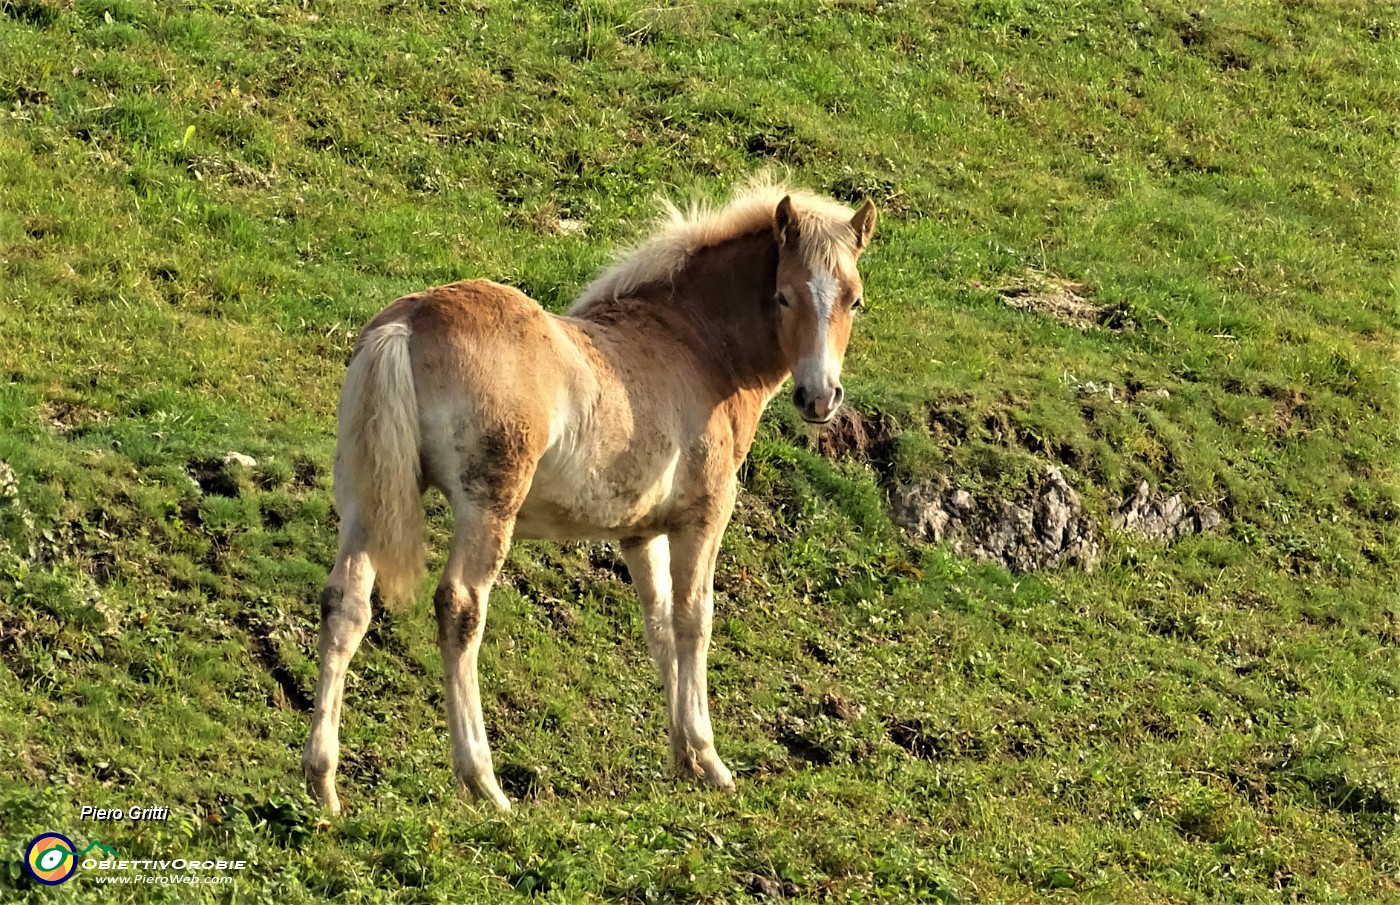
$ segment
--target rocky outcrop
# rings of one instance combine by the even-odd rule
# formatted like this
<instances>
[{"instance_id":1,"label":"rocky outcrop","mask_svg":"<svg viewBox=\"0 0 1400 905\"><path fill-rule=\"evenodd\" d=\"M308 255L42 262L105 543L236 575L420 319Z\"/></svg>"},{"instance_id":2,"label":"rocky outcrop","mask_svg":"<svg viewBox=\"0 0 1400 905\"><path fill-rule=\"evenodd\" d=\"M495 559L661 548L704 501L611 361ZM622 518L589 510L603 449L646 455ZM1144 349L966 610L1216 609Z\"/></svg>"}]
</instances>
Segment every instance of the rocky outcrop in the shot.
<instances>
[{"instance_id":1,"label":"rocky outcrop","mask_svg":"<svg viewBox=\"0 0 1400 905\"><path fill-rule=\"evenodd\" d=\"M1094 520L1089 517L1079 497L1058 468L1047 465L1043 479L1018 499L979 499L941 477L904 488L895 495L892 515L896 523L920 541L949 544L955 552L982 561L999 563L1016 572L1026 572L1073 563L1092 571L1101 553ZM1220 512L1211 507L1187 503L1180 494L1154 493L1145 481L1125 500L1111 499L1109 521L1113 528L1152 541L1170 543L1185 535L1213 530L1223 522Z\"/></svg>"},{"instance_id":2,"label":"rocky outcrop","mask_svg":"<svg viewBox=\"0 0 1400 905\"><path fill-rule=\"evenodd\" d=\"M997 562L1016 572L1027 572L1073 562L1089 570L1097 563L1101 551L1092 526L1080 499L1058 468L1047 466L1044 479L1021 500L976 499L966 490L953 488L944 477L911 486L896 495L893 516L896 522L920 540L951 545L955 552L982 561Z\"/></svg>"},{"instance_id":3,"label":"rocky outcrop","mask_svg":"<svg viewBox=\"0 0 1400 905\"><path fill-rule=\"evenodd\" d=\"M1025 486L1000 495L975 495L941 475L909 484L897 484L894 459L899 429L888 416L863 414L848 406L814 439L819 452L830 460L854 459L870 464L882 485L891 489L892 520L919 541L948 544L957 553L981 561L999 563L1018 573L1073 564L1092 571L1101 556L1099 534L1106 526L1153 542L1171 543L1183 536L1217 529L1224 519L1214 507L1184 500L1179 493L1154 492L1145 480L1127 498L1109 497L1107 512L1097 510L1092 518L1058 466L1043 462L1045 469ZM1124 390L1130 400L1146 393L1165 399L1167 390L1138 387ZM1081 392L1102 392L1115 402L1115 387L1080 384ZM931 423L936 434L943 426L943 420L935 415ZM966 436L967 424L956 425L952 434Z\"/></svg>"},{"instance_id":4,"label":"rocky outcrop","mask_svg":"<svg viewBox=\"0 0 1400 905\"><path fill-rule=\"evenodd\" d=\"M1125 500L1114 499L1110 501L1112 507L1111 524L1115 529L1136 534L1146 539L1169 543L1184 535L1212 530L1222 523L1221 513L1210 506L1189 506L1179 494L1152 493L1147 481L1143 481L1137 487L1133 495Z\"/></svg>"}]
</instances>

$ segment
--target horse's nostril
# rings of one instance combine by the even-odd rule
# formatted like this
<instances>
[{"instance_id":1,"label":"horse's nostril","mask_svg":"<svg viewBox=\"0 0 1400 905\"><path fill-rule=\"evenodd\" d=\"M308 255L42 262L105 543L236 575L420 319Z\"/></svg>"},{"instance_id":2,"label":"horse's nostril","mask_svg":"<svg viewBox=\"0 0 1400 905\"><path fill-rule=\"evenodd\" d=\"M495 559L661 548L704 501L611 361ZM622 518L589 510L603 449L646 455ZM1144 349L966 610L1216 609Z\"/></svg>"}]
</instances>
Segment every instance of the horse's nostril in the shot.
<instances>
[{"instance_id":1,"label":"horse's nostril","mask_svg":"<svg viewBox=\"0 0 1400 905\"><path fill-rule=\"evenodd\" d=\"M800 409L805 408L808 403L807 393L801 385L794 388L792 396L793 402L796 407Z\"/></svg>"},{"instance_id":2,"label":"horse's nostril","mask_svg":"<svg viewBox=\"0 0 1400 905\"><path fill-rule=\"evenodd\" d=\"M834 410L841 405L844 397L844 390L842 386L838 384L835 388L833 394L833 399L831 407Z\"/></svg>"}]
</instances>

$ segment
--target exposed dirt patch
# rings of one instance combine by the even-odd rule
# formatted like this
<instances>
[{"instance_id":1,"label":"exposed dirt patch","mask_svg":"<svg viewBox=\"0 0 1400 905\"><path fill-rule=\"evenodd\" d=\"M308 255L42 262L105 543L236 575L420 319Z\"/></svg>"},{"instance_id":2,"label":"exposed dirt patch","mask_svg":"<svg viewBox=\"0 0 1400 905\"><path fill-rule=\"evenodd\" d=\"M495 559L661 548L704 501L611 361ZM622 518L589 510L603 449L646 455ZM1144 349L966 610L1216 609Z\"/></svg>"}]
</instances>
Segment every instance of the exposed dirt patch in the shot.
<instances>
[{"instance_id":1,"label":"exposed dirt patch","mask_svg":"<svg viewBox=\"0 0 1400 905\"><path fill-rule=\"evenodd\" d=\"M1192 12L1188 17L1177 25L1176 30L1178 37L1185 48L1192 49L1208 43L1208 36L1204 27L1203 16L1202 12Z\"/></svg>"},{"instance_id":2,"label":"exposed dirt patch","mask_svg":"<svg viewBox=\"0 0 1400 905\"><path fill-rule=\"evenodd\" d=\"M817 766L826 766L832 764L833 758L832 751L804 737L795 728L787 727L780 731L777 735L778 744L783 745L791 756L800 761L804 761Z\"/></svg>"},{"instance_id":3,"label":"exposed dirt patch","mask_svg":"<svg viewBox=\"0 0 1400 905\"><path fill-rule=\"evenodd\" d=\"M984 761L996 756L1023 759L1043 753L1051 744L1034 724L1024 720L1014 720L994 726L984 733L976 733L963 729L935 725L929 720L914 718L889 723L887 734L890 740L914 757L924 760L961 760Z\"/></svg>"},{"instance_id":4,"label":"exposed dirt patch","mask_svg":"<svg viewBox=\"0 0 1400 905\"><path fill-rule=\"evenodd\" d=\"M784 709L777 717L772 736L785 748L791 759L820 767L830 765L848 754L841 732L842 728L832 721L819 701L809 698L796 704L793 710ZM794 688L802 695L801 687Z\"/></svg>"},{"instance_id":5,"label":"exposed dirt patch","mask_svg":"<svg viewBox=\"0 0 1400 905\"><path fill-rule=\"evenodd\" d=\"M544 595L539 598L539 604L554 634L558 636L570 637L579 623L579 618L576 612L563 601L555 597Z\"/></svg>"},{"instance_id":6,"label":"exposed dirt patch","mask_svg":"<svg viewBox=\"0 0 1400 905\"><path fill-rule=\"evenodd\" d=\"M1224 773L1224 777L1229 783L1232 790L1245 798L1255 807L1268 807L1280 790L1267 773L1267 765L1252 764L1247 768L1243 766L1233 766Z\"/></svg>"},{"instance_id":7,"label":"exposed dirt patch","mask_svg":"<svg viewBox=\"0 0 1400 905\"><path fill-rule=\"evenodd\" d=\"M802 652L822 665L832 665L836 663L836 657L829 648L820 641L813 639L806 639L801 644Z\"/></svg>"},{"instance_id":8,"label":"exposed dirt patch","mask_svg":"<svg viewBox=\"0 0 1400 905\"><path fill-rule=\"evenodd\" d=\"M779 519L775 511L774 499L749 491L741 483L736 501L733 520L743 524L758 539L770 544L783 543L791 537L793 530Z\"/></svg>"},{"instance_id":9,"label":"exposed dirt patch","mask_svg":"<svg viewBox=\"0 0 1400 905\"><path fill-rule=\"evenodd\" d=\"M1018 413L1027 407L1027 400L1003 399L1002 406L986 412L982 418L980 435L994 444L1011 449L1023 449L1037 457L1075 469L1081 469L1086 463L1086 453L1071 441L1058 439L1052 435L1044 435L1022 423Z\"/></svg>"},{"instance_id":10,"label":"exposed dirt patch","mask_svg":"<svg viewBox=\"0 0 1400 905\"><path fill-rule=\"evenodd\" d=\"M275 173L262 173L237 160L213 155L200 155L190 162L187 168L190 174L199 182L208 179L228 182L235 185L250 186L266 189L271 187L275 181Z\"/></svg>"},{"instance_id":11,"label":"exposed dirt patch","mask_svg":"<svg viewBox=\"0 0 1400 905\"><path fill-rule=\"evenodd\" d=\"M916 718L903 720L890 725L887 732L890 740L916 758L924 760L950 760L966 758L982 759L990 753L989 747L984 740L967 731L933 726L928 721Z\"/></svg>"},{"instance_id":12,"label":"exposed dirt patch","mask_svg":"<svg viewBox=\"0 0 1400 905\"><path fill-rule=\"evenodd\" d=\"M828 691L822 697L822 709L824 713L834 719L847 723L857 722L865 714L865 707L848 699L836 691Z\"/></svg>"},{"instance_id":13,"label":"exposed dirt patch","mask_svg":"<svg viewBox=\"0 0 1400 905\"><path fill-rule=\"evenodd\" d=\"M948 480L940 476L931 481L910 486L895 493L894 521L918 539L935 543L949 543L957 553L982 561L997 562L1018 573L1074 562L1089 570L1096 565L1100 551L1095 530L1078 496L1057 467L1047 465L1043 479L1016 502L1003 499L977 499L968 491L954 488Z\"/></svg>"},{"instance_id":14,"label":"exposed dirt patch","mask_svg":"<svg viewBox=\"0 0 1400 905\"><path fill-rule=\"evenodd\" d=\"M235 453L220 459L201 459L191 462L188 467L189 474L204 494L233 498L243 493L245 473L248 469L243 457L235 458Z\"/></svg>"},{"instance_id":15,"label":"exposed dirt patch","mask_svg":"<svg viewBox=\"0 0 1400 905\"><path fill-rule=\"evenodd\" d=\"M553 799L555 795L553 788L545 779L543 768L533 768L511 762L500 764L496 771L497 779L506 795L515 801L546 799Z\"/></svg>"},{"instance_id":16,"label":"exposed dirt patch","mask_svg":"<svg viewBox=\"0 0 1400 905\"><path fill-rule=\"evenodd\" d=\"M948 446L957 446L969 440L975 428L969 410L973 403L973 397L968 394L954 394L929 404L928 427L933 438Z\"/></svg>"},{"instance_id":17,"label":"exposed dirt patch","mask_svg":"<svg viewBox=\"0 0 1400 905\"><path fill-rule=\"evenodd\" d=\"M81 432L93 426L110 422L113 418L110 413L77 402L62 400L52 400L41 404L40 411L50 428L57 434L64 436Z\"/></svg>"},{"instance_id":18,"label":"exposed dirt patch","mask_svg":"<svg viewBox=\"0 0 1400 905\"><path fill-rule=\"evenodd\" d=\"M311 459L303 456L299 456L294 459L294 486L303 489L309 489L315 487L321 474L321 468L319 464Z\"/></svg>"},{"instance_id":19,"label":"exposed dirt patch","mask_svg":"<svg viewBox=\"0 0 1400 905\"><path fill-rule=\"evenodd\" d=\"M1392 795L1377 785L1367 780L1355 781L1339 771L1327 771L1314 774L1302 773L1301 779L1327 806L1345 814L1381 816L1392 819L1400 812L1400 806Z\"/></svg>"},{"instance_id":20,"label":"exposed dirt patch","mask_svg":"<svg viewBox=\"0 0 1400 905\"><path fill-rule=\"evenodd\" d=\"M350 748L342 750L340 769L347 776L363 787L372 788L380 784L383 779L385 764L385 757L377 751Z\"/></svg>"},{"instance_id":21,"label":"exposed dirt patch","mask_svg":"<svg viewBox=\"0 0 1400 905\"><path fill-rule=\"evenodd\" d=\"M288 707L302 713L310 713L312 709L312 699L301 687L297 679L281 660L280 655L264 639L253 637L250 640L250 648L256 661L271 675L278 685L278 693L273 696L272 703L279 707Z\"/></svg>"},{"instance_id":22,"label":"exposed dirt patch","mask_svg":"<svg viewBox=\"0 0 1400 905\"><path fill-rule=\"evenodd\" d=\"M1297 421L1304 428L1311 428L1313 424L1312 412L1308 404L1307 397L1302 392L1293 389L1277 388L1273 394L1275 405L1275 425L1279 433L1287 434Z\"/></svg>"},{"instance_id":23,"label":"exposed dirt patch","mask_svg":"<svg viewBox=\"0 0 1400 905\"><path fill-rule=\"evenodd\" d=\"M866 415L849 406L843 406L831 422L817 435L816 446L821 455L831 460L852 459L868 462L884 476L891 469L897 428L892 420L881 414Z\"/></svg>"},{"instance_id":24,"label":"exposed dirt patch","mask_svg":"<svg viewBox=\"0 0 1400 905\"><path fill-rule=\"evenodd\" d=\"M775 735L776 739L788 752L792 758L817 766L829 766L833 761L836 755L828 748L804 735L805 722L797 718L790 718L781 725Z\"/></svg>"},{"instance_id":25,"label":"exposed dirt patch","mask_svg":"<svg viewBox=\"0 0 1400 905\"><path fill-rule=\"evenodd\" d=\"M235 622L247 635L249 652L255 662L274 679L278 687L267 703L271 706L281 708L289 707L300 712L309 713L312 708L312 701L295 676L283 661L274 636L276 629L245 613L236 618Z\"/></svg>"},{"instance_id":26,"label":"exposed dirt patch","mask_svg":"<svg viewBox=\"0 0 1400 905\"><path fill-rule=\"evenodd\" d=\"M790 880L782 880L757 874L739 875L736 879L740 880L748 893L756 898L781 899L800 896L803 890L794 882Z\"/></svg>"},{"instance_id":27,"label":"exposed dirt patch","mask_svg":"<svg viewBox=\"0 0 1400 905\"><path fill-rule=\"evenodd\" d=\"M1131 706L1124 714L1124 721L1130 726L1135 725L1141 727L1141 732L1150 738L1171 741L1181 737L1181 727L1173 720L1150 703L1138 703Z\"/></svg>"},{"instance_id":28,"label":"exposed dirt patch","mask_svg":"<svg viewBox=\"0 0 1400 905\"><path fill-rule=\"evenodd\" d=\"M767 158L790 161L801 156L801 143L794 128L785 124L779 124L751 134L744 139L744 150L753 157Z\"/></svg>"},{"instance_id":29,"label":"exposed dirt patch","mask_svg":"<svg viewBox=\"0 0 1400 905\"><path fill-rule=\"evenodd\" d=\"M1176 25L1175 30L1178 38L1187 51L1210 60L1219 70L1227 72L1249 69L1254 64L1246 50L1233 44L1211 25L1203 12L1195 11Z\"/></svg>"},{"instance_id":30,"label":"exposed dirt patch","mask_svg":"<svg viewBox=\"0 0 1400 905\"><path fill-rule=\"evenodd\" d=\"M25 745L19 750L19 762L36 782L47 782L51 773L56 769L56 764L41 751Z\"/></svg>"},{"instance_id":31,"label":"exposed dirt patch","mask_svg":"<svg viewBox=\"0 0 1400 905\"><path fill-rule=\"evenodd\" d=\"M31 627L24 618L16 614L10 614L0 611L0 663L4 663L19 679L26 681L32 678L35 672L33 664L26 650L30 645L30 639L33 634Z\"/></svg>"},{"instance_id":32,"label":"exposed dirt patch","mask_svg":"<svg viewBox=\"0 0 1400 905\"><path fill-rule=\"evenodd\" d=\"M1202 801L1184 804L1176 813L1174 822L1177 830L1183 837L1191 840L1212 844L1222 841L1229 833L1228 814L1220 807L1210 802Z\"/></svg>"},{"instance_id":33,"label":"exposed dirt patch","mask_svg":"<svg viewBox=\"0 0 1400 905\"><path fill-rule=\"evenodd\" d=\"M275 531L284 527L295 517L293 513L289 512L290 508L285 502L277 500L265 500L260 503L261 517L264 527Z\"/></svg>"},{"instance_id":34,"label":"exposed dirt patch","mask_svg":"<svg viewBox=\"0 0 1400 905\"><path fill-rule=\"evenodd\" d=\"M6 0L0 3L0 14L8 18L40 28L47 28L57 22L61 15L59 4L40 2L36 0Z\"/></svg>"},{"instance_id":35,"label":"exposed dirt patch","mask_svg":"<svg viewBox=\"0 0 1400 905\"><path fill-rule=\"evenodd\" d=\"M1123 305L1097 305L1088 299L1089 290L1086 284L1035 271L1028 271L1024 276L1000 291L1001 300L1010 307L1051 318L1078 329L1086 329L1097 326L1115 330L1129 328L1132 324Z\"/></svg>"},{"instance_id":36,"label":"exposed dirt patch","mask_svg":"<svg viewBox=\"0 0 1400 905\"><path fill-rule=\"evenodd\" d=\"M1032 723L1022 720L1018 720L999 727L1002 750L1008 755L1020 759L1036 756L1044 752L1050 745L1040 729Z\"/></svg>"},{"instance_id":37,"label":"exposed dirt patch","mask_svg":"<svg viewBox=\"0 0 1400 905\"><path fill-rule=\"evenodd\" d=\"M894 178L846 168L841 176L831 183L829 191L832 197L857 208L869 199L877 204L882 216L899 216L909 213L916 202L902 191Z\"/></svg>"},{"instance_id":38,"label":"exposed dirt patch","mask_svg":"<svg viewBox=\"0 0 1400 905\"><path fill-rule=\"evenodd\" d=\"M567 237L587 235L588 225L585 221L566 215L557 205L549 204L534 211L528 218L530 225L539 233L545 235Z\"/></svg>"},{"instance_id":39,"label":"exposed dirt patch","mask_svg":"<svg viewBox=\"0 0 1400 905\"><path fill-rule=\"evenodd\" d=\"M631 582L630 572L617 547L611 544L590 545L588 552L589 561L591 566L599 578L603 580L615 580L627 583Z\"/></svg>"}]
</instances>

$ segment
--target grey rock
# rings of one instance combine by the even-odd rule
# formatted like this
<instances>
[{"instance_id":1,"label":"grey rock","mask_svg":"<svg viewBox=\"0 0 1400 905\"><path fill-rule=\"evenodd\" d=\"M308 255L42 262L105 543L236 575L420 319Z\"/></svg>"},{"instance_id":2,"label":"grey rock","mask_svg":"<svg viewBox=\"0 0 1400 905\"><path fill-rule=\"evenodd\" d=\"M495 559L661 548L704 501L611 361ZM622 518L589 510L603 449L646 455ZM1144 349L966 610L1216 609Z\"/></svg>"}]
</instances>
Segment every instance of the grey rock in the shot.
<instances>
[{"instance_id":1,"label":"grey rock","mask_svg":"<svg viewBox=\"0 0 1400 905\"><path fill-rule=\"evenodd\" d=\"M19 484L18 479L12 467L6 462L0 460L0 500L16 499L19 495Z\"/></svg>"},{"instance_id":2,"label":"grey rock","mask_svg":"<svg viewBox=\"0 0 1400 905\"><path fill-rule=\"evenodd\" d=\"M1212 507L1187 504L1179 494L1154 493L1144 480L1135 489L1131 497L1126 500L1112 499L1113 511L1110 522L1115 529L1137 535L1148 540L1169 543L1187 534L1212 530L1220 526L1223 520L1221 514Z\"/></svg>"},{"instance_id":3,"label":"grey rock","mask_svg":"<svg viewBox=\"0 0 1400 905\"><path fill-rule=\"evenodd\" d=\"M1075 562L1091 570L1099 560L1100 548L1079 497L1058 469L1050 465L1040 486L1029 489L1024 500L976 500L967 490L955 489L942 477L907 487L897 495L893 515L896 522L918 539L936 543L949 543L957 553L982 561L998 562L1019 573Z\"/></svg>"}]
</instances>

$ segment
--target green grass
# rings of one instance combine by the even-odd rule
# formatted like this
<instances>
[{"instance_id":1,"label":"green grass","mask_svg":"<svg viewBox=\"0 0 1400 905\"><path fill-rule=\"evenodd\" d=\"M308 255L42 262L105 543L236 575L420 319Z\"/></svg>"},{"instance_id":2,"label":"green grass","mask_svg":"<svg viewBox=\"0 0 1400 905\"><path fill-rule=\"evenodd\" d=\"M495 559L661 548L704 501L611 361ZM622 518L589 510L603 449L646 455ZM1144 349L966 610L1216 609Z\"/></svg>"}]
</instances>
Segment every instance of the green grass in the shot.
<instances>
[{"instance_id":1,"label":"green grass","mask_svg":"<svg viewBox=\"0 0 1400 905\"><path fill-rule=\"evenodd\" d=\"M21 901L381 901L740 901L769 892L807 901L1379 902L1400 899L1400 388L1396 382L1400 31L1382 6L1354 0L1195 4L1171 0L752 3L203 2L0 0L0 454L18 483L0 482L0 740L0 894ZM663 720L633 599L606 547L520 545L493 600L482 662L488 727L515 812L502 818L453 794L428 586L410 608L379 617L352 669L342 734L344 818L322 823L297 775L315 669L316 598L336 543L329 484L335 400L355 331L397 295L467 276L508 281L560 311L617 246L640 235L656 194L713 196L765 166L850 201L871 196L883 210L845 380L853 404L898 426L890 461L827 463L781 404L765 420L721 561L712 689L719 748L740 782L732 798L686 788L666 776ZM1222 510L1222 529L1163 548L1106 530L1100 568L1020 576L907 542L885 515L890 483L940 474L978 493L1011 492L1054 459L1096 514L1140 480ZM46 829L112 845L126 857L246 857L251 866L232 888L101 887L85 876L50 891L19 877L24 845ZM1034 269L1084 281L1125 312L1125 329L1079 331L1003 306L995 291ZM229 497L199 492L190 469L235 449L259 460ZM113 828L77 820L79 806L171 805L171 822ZM552 235L557 217L584 221L586 236ZM1119 387L1118 401L1075 389L1088 382ZM439 552L449 520L438 504L432 522Z\"/></svg>"}]
</instances>

